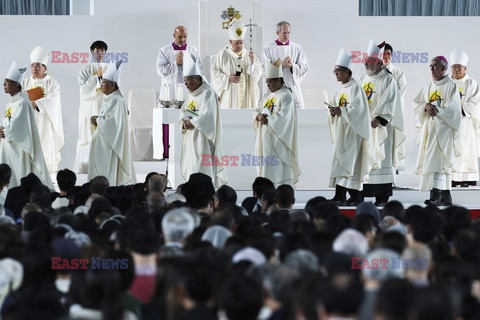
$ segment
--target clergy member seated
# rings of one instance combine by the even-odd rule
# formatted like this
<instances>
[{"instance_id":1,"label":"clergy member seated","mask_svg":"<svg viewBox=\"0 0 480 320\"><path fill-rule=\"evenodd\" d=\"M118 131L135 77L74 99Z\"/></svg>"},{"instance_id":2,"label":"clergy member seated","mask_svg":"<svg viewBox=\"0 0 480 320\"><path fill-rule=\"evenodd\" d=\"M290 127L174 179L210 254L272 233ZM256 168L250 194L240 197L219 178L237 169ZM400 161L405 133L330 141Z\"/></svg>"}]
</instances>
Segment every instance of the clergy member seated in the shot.
<instances>
[{"instance_id":1,"label":"clergy member seated","mask_svg":"<svg viewBox=\"0 0 480 320\"><path fill-rule=\"evenodd\" d=\"M255 108L260 97L260 91L258 83L262 75L262 66L259 60L253 53L244 48L243 42L245 35L245 27L239 20L234 19L230 25L228 31L230 39L229 44L218 53L211 68L212 80L212 87L216 92L220 99L220 108L230 108L234 109Z\"/></svg>"},{"instance_id":2,"label":"clergy member seated","mask_svg":"<svg viewBox=\"0 0 480 320\"><path fill-rule=\"evenodd\" d=\"M213 181L215 186L218 187L227 183L227 179L226 168L220 165L218 161L223 155L222 126L218 103L218 98L215 92L203 79L198 66L188 54L183 57L183 70L185 85L189 92L188 96L181 109L179 122L182 130L182 149L180 159L180 168L182 176L186 181L193 173L202 173L210 177Z\"/></svg>"},{"instance_id":3,"label":"clergy member seated","mask_svg":"<svg viewBox=\"0 0 480 320\"><path fill-rule=\"evenodd\" d=\"M260 164L257 168L258 176L265 177L272 181L276 187L283 184L288 184L292 186L298 182L298 178L301 172L298 163L297 112L294 102L294 98L291 90L284 85L281 61L277 60L275 64L267 64L265 68L267 86L270 92L266 93L261 104L255 111L255 117L253 123L253 127L256 138L255 153L261 159Z\"/></svg>"},{"instance_id":4,"label":"clergy member seated","mask_svg":"<svg viewBox=\"0 0 480 320\"><path fill-rule=\"evenodd\" d=\"M53 185L47 168L42 150L39 132L37 127L33 108L31 104L28 96L22 89L22 83L26 71L26 67L19 68L14 60L5 78L4 85L5 92L11 96L5 112L4 117L0 124L0 163L6 163L12 168L12 174L10 187L15 187L20 185L20 179L32 172L39 177L42 183L53 189Z\"/></svg>"},{"instance_id":5,"label":"clergy member seated","mask_svg":"<svg viewBox=\"0 0 480 320\"><path fill-rule=\"evenodd\" d=\"M107 70L103 75L101 90L105 96L103 102L99 115L92 116L90 121L95 128L90 149L88 168L88 180L100 175L107 178L111 186L117 186L129 184L135 184L136 180L130 149L128 123L127 119L128 115L127 107L119 87L120 78L123 65L123 61L108 64Z\"/></svg>"},{"instance_id":6,"label":"clergy member seated","mask_svg":"<svg viewBox=\"0 0 480 320\"><path fill-rule=\"evenodd\" d=\"M47 65L49 58L49 52L39 46L38 46L30 53L31 68L32 76L24 80L23 86L28 95L33 106L36 110L35 115L36 121L41 139L42 148L46 163L50 173L56 173L61 159L60 152L64 144L64 135L60 94L60 87L57 81L52 78L47 72Z\"/></svg>"}]
</instances>

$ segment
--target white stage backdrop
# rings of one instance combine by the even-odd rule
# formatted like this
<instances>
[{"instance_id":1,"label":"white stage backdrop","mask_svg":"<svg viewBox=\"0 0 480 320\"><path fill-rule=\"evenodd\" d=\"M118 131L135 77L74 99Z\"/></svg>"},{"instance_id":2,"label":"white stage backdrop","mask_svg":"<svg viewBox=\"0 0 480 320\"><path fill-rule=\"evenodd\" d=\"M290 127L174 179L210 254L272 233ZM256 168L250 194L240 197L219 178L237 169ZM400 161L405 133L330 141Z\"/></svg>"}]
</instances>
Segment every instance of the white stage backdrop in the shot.
<instances>
[{"instance_id":1,"label":"white stage backdrop","mask_svg":"<svg viewBox=\"0 0 480 320\"><path fill-rule=\"evenodd\" d=\"M14 58L18 63L29 64L29 53L37 44L50 51L58 51L69 54L88 52L90 44L95 40L101 39L107 42L111 53L127 54L128 60L123 76L122 90L126 93L133 88L154 88L158 92L159 80L155 70L155 63L159 48L171 42L174 26L181 24L187 26L189 33L188 42L200 48L201 54L204 58L219 51L227 42L226 32L221 29L221 13L230 5L239 10L245 22L252 18L254 23L259 25L255 32L254 51L260 56L262 46L275 39L275 24L283 19L289 21L292 26L291 40L301 44L309 60L309 71L303 83L303 89L316 90L325 89L330 97L338 87L332 72L338 52L341 47L351 51L365 51L370 37L378 43L386 39L399 54L397 65L405 70L408 83L405 101L405 112L408 155L406 161L406 172L413 172L416 152L415 140L417 135L412 111L414 95L430 80L429 60L436 55L448 55L455 47L462 47L471 57L468 67L468 74L479 81L480 62L475 54L480 48L471 32L480 28L480 17L359 17L358 0L319 1L315 0L289 1L283 0L244 1L199 0L136 0L96 0L93 16L0 16L0 27L3 31L0 55L0 74L5 75ZM63 150L61 167L71 168L74 160L77 129L79 97L77 75L84 63L69 63L65 62L49 63L48 68L51 75L58 80L62 88L62 102L66 145ZM0 98L0 111L3 115L9 97L4 93ZM363 65L357 62L353 69L357 75L363 74ZM318 139L330 139L327 135ZM322 150L310 150L317 153Z\"/></svg>"}]
</instances>

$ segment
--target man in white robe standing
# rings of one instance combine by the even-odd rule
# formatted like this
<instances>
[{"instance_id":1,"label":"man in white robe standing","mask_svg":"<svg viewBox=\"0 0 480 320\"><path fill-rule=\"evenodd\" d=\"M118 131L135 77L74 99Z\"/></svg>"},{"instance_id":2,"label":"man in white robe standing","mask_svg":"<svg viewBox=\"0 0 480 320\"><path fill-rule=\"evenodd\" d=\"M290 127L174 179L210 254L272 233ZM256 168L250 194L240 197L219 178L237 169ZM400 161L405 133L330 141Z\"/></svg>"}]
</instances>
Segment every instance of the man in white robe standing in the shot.
<instances>
[{"instance_id":1,"label":"man in white robe standing","mask_svg":"<svg viewBox=\"0 0 480 320\"><path fill-rule=\"evenodd\" d=\"M78 139L76 152L76 156L74 164L73 171L77 173L87 173L90 147L95 127L91 125L90 120L92 116L97 115L102 104L102 100L104 96L101 90L101 85L102 77L107 68L107 64L103 62L103 57L109 47L105 42L99 40L92 43L90 47L90 51L92 55L92 62L83 67L77 77L78 83L80 87L80 98L78 130Z\"/></svg>"},{"instance_id":2,"label":"man in white robe standing","mask_svg":"<svg viewBox=\"0 0 480 320\"><path fill-rule=\"evenodd\" d=\"M355 206L364 201L361 193L363 183L367 182L370 171L375 162L374 151L372 140L372 131L370 125L371 120L368 103L364 91L358 82L352 77L351 64L352 55L345 52L343 48L339 52L334 71L337 81L343 83L335 95L329 106L330 117L328 121L332 140L334 147L329 187L335 188L335 196L332 200L340 206L350 205ZM351 198L346 199L347 189Z\"/></svg>"},{"instance_id":3,"label":"man in white robe standing","mask_svg":"<svg viewBox=\"0 0 480 320\"><path fill-rule=\"evenodd\" d=\"M57 81L52 78L47 72L47 66L49 58L49 53L38 45L31 53L30 56L32 75L23 81L23 89L28 92L31 89L40 88L43 93L43 97L33 101L31 96L30 100L36 111L35 116L41 140L42 148L46 163L50 173L56 173L61 159L60 151L64 145L64 134L60 93L60 87Z\"/></svg>"},{"instance_id":4,"label":"man in white robe standing","mask_svg":"<svg viewBox=\"0 0 480 320\"><path fill-rule=\"evenodd\" d=\"M430 67L433 81L424 87L414 100L417 105L414 110L417 121L417 126L420 130L418 139L419 149L415 173L421 176L420 191L430 191L430 198L424 202L428 205L447 206L452 204L451 191L452 174L455 170L454 158L460 156L460 140L461 106L457 84L446 74L448 69L448 60L443 56L436 56L432 61Z\"/></svg>"},{"instance_id":5,"label":"man in white robe standing","mask_svg":"<svg viewBox=\"0 0 480 320\"><path fill-rule=\"evenodd\" d=\"M265 74L267 85L269 92L264 95L261 105L255 111L255 116L253 122L253 129L256 137L255 150L255 155L259 157L259 164L257 167L258 176L267 178L273 182L276 187L283 184L294 185L298 182L298 178L301 172L298 163L297 110L295 106L293 92L284 85L282 68L280 58L273 64L266 64L265 69Z\"/></svg>"},{"instance_id":6,"label":"man in white robe standing","mask_svg":"<svg viewBox=\"0 0 480 320\"><path fill-rule=\"evenodd\" d=\"M391 63L392 60L393 48L389 43L385 43L383 55L383 61L386 67L394 77L397 83L400 99L402 114L404 114L404 102L407 85L406 77L403 70L397 66ZM397 171L406 169L404 163L405 159L398 159L398 162L396 166ZM401 153L404 154L406 153L406 147L403 143L400 148L402 148Z\"/></svg>"},{"instance_id":7,"label":"man in white robe standing","mask_svg":"<svg viewBox=\"0 0 480 320\"><path fill-rule=\"evenodd\" d=\"M405 136L403 132L403 117L397 83L394 77L386 70L380 57L380 48L371 39L367 51L368 57L365 63L365 69L366 73L361 79L361 83L366 95L369 106L371 121L371 126L373 129L373 142L375 150L375 164L369 175L369 182L364 184L362 193L364 197L375 197L375 205L382 206L386 204L389 198L393 193L393 185L395 177L395 167L400 159L405 158L403 145L405 141Z\"/></svg>"},{"instance_id":8,"label":"man in white robe standing","mask_svg":"<svg viewBox=\"0 0 480 320\"><path fill-rule=\"evenodd\" d=\"M224 184L228 181L225 167L221 165L220 160L223 155L223 140L222 125L218 103L218 97L215 92L202 78L200 69L190 56L185 55L183 61L184 65L183 72L185 85L189 92L188 96L181 108L180 118L179 120L182 133L182 149L180 159L180 168L183 179L187 182L191 174L198 173L202 173L211 177L214 184L217 188Z\"/></svg>"},{"instance_id":9,"label":"man in white robe standing","mask_svg":"<svg viewBox=\"0 0 480 320\"><path fill-rule=\"evenodd\" d=\"M177 26L173 32L174 42L161 48L158 55L156 65L157 74L158 74L161 80L160 97L167 97L181 101L185 101L186 94L186 90L183 90L184 83L183 76L183 57L185 54L189 54L198 66L199 70L201 70L202 66L197 47L187 44L187 39L188 33L186 27L182 26ZM162 124L163 156L162 160L169 157L169 124Z\"/></svg>"},{"instance_id":10,"label":"man in white robe standing","mask_svg":"<svg viewBox=\"0 0 480 320\"><path fill-rule=\"evenodd\" d=\"M461 110L462 114L460 127L461 149L460 156L456 158L456 167L457 171L452 173L452 186L458 186L467 187L471 185L476 185L479 175L478 159L480 155L480 104L480 88L477 82L469 77L467 73L467 65L469 58L467 54L461 49L456 49L451 53L449 61L451 65L452 78L457 85L460 94Z\"/></svg>"},{"instance_id":11,"label":"man in white robe standing","mask_svg":"<svg viewBox=\"0 0 480 320\"><path fill-rule=\"evenodd\" d=\"M273 63L280 58L282 62L282 66L283 78L287 87L291 88L294 95L295 104L297 108L304 108L304 101L300 84L304 78L308 70L308 61L300 45L294 42L290 41L290 37L291 29L290 24L286 21L282 21L277 24L277 29L276 33L278 37L274 42L264 47L263 52L264 64Z\"/></svg>"},{"instance_id":12,"label":"man in white robe standing","mask_svg":"<svg viewBox=\"0 0 480 320\"><path fill-rule=\"evenodd\" d=\"M262 75L262 66L260 60L255 56L253 52L249 52L244 48L243 41L245 34L245 26L238 20L234 19L229 27L228 32L230 38L229 45L222 49L217 55L211 68L212 80L211 78L212 87L220 98L220 108L230 108L234 109L255 108L259 101L260 95L260 91L258 83Z\"/></svg>"},{"instance_id":13,"label":"man in white robe standing","mask_svg":"<svg viewBox=\"0 0 480 320\"><path fill-rule=\"evenodd\" d=\"M109 64L107 70L103 75L101 86L102 93L105 95L99 114L91 117L91 123L95 128L92 140L88 165L88 179L90 180L98 176L105 176L108 180L110 186L118 186L130 184L135 184L136 180L130 146L128 124L128 110L122 94L119 88L121 73L123 66L123 61Z\"/></svg>"},{"instance_id":14,"label":"man in white robe standing","mask_svg":"<svg viewBox=\"0 0 480 320\"><path fill-rule=\"evenodd\" d=\"M19 68L14 60L5 78L4 87L5 92L11 96L6 108L4 117L0 125L0 163L6 163L12 168L12 174L9 187L12 188L20 185L20 179L31 173L35 174L43 184L53 190L53 185L47 168L42 150L40 138L35 118L34 111L27 94L23 91L21 85L25 76L26 71L26 67Z\"/></svg>"}]
</instances>

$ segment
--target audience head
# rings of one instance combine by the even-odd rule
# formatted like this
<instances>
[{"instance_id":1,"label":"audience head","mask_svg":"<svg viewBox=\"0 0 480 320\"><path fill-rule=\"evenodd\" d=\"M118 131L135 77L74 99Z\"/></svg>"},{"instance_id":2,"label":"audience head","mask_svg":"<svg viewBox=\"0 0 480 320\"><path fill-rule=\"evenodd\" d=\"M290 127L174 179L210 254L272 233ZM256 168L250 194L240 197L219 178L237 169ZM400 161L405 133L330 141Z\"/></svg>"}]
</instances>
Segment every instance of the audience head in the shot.
<instances>
[{"instance_id":1,"label":"audience head","mask_svg":"<svg viewBox=\"0 0 480 320\"><path fill-rule=\"evenodd\" d=\"M294 190L291 185L289 185L283 184L285 185L280 185L276 190L275 194L274 201L276 208L277 209L285 209L283 208L291 209L295 203Z\"/></svg>"},{"instance_id":2,"label":"audience head","mask_svg":"<svg viewBox=\"0 0 480 320\"><path fill-rule=\"evenodd\" d=\"M103 196L109 186L109 182L107 178L103 176L98 176L93 178L90 182L90 190L92 194L98 194Z\"/></svg>"},{"instance_id":3,"label":"audience head","mask_svg":"<svg viewBox=\"0 0 480 320\"><path fill-rule=\"evenodd\" d=\"M60 191L67 192L73 188L75 186L77 178L75 173L72 171L68 169L58 170L56 178Z\"/></svg>"}]
</instances>

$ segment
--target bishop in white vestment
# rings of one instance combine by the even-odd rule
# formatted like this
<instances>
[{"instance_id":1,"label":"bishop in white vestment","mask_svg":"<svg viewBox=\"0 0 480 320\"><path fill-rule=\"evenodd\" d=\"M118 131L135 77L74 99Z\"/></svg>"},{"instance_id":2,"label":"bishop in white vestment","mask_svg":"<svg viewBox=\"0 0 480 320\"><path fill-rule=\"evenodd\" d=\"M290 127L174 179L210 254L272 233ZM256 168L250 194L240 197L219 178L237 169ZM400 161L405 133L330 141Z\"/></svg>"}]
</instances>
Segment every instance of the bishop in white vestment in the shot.
<instances>
[{"instance_id":1,"label":"bishop in white vestment","mask_svg":"<svg viewBox=\"0 0 480 320\"><path fill-rule=\"evenodd\" d=\"M367 182L370 171L375 162L374 151L372 140L372 131L370 125L370 115L368 103L364 92L359 83L352 77L351 64L352 55L345 52L343 47L339 53L334 71L337 80L342 83L341 87L334 96L329 107L329 125L331 137L334 147L330 180L329 186L336 189L333 200L339 205L357 205L363 201L360 191L363 187L363 183ZM346 197L347 190L351 196L347 202Z\"/></svg>"},{"instance_id":2,"label":"bishop in white vestment","mask_svg":"<svg viewBox=\"0 0 480 320\"><path fill-rule=\"evenodd\" d=\"M180 169L184 180L188 181L191 174L200 172L211 177L214 184L217 188L228 182L226 169L221 163L221 159L223 155L222 126L218 103L218 97L213 89L203 80L199 68L190 57L184 57L184 77L185 85L189 91L189 95L182 106L179 121L182 132L182 150L180 158Z\"/></svg>"},{"instance_id":3,"label":"bishop in white vestment","mask_svg":"<svg viewBox=\"0 0 480 320\"><path fill-rule=\"evenodd\" d=\"M428 205L452 205L452 199L450 194L452 175L455 171L454 158L460 156L460 137L459 133L461 120L461 110L460 99L456 83L447 75L448 61L444 56L436 56L430 64L433 81L423 88L414 100L417 105L414 111L417 119L417 126L420 130L418 140L419 148L415 173L421 176L420 191L430 190L430 198L424 202Z\"/></svg>"},{"instance_id":4,"label":"bishop in white vestment","mask_svg":"<svg viewBox=\"0 0 480 320\"><path fill-rule=\"evenodd\" d=\"M465 187L472 185L476 185L477 180L479 180L479 173L478 160L480 153L480 88L477 82L467 74L468 55L462 49L455 49L450 56L450 61L452 74L452 78L457 85L460 97L462 115L461 119L460 132L461 143L460 156L455 158L456 164L456 171L452 175L453 185L459 185Z\"/></svg>"},{"instance_id":5,"label":"bishop in white vestment","mask_svg":"<svg viewBox=\"0 0 480 320\"><path fill-rule=\"evenodd\" d=\"M264 63L274 63L277 59L281 59L282 65L283 78L287 87L291 88L294 95L295 106L298 108L304 108L304 102L300 84L304 78L308 70L308 61L300 45L294 42L290 41L290 36L291 28L289 23L285 21L282 21L277 24L277 32L278 39L263 48L263 53Z\"/></svg>"},{"instance_id":6,"label":"bishop in white vestment","mask_svg":"<svg viewBox=\"0 0 480 320\"><path fill-rule=\"evenodd\" d=\"M220 98L220 108L230 108L234 109L253 108L257 106L260 96L260 91L258 83L262 75L262 66L260 61L253 53L246 50L243 45L243 40L245 36L245 28L240 21L234 19L228 30L230 38L229 44L218 53L211 68L211 79L212 87Z\"/></svg>"},{"instance_id":7,"label":"bishop in white vestment","mask_svg":"<svg viewBox=\"0 0 480 320\"><path fill-rule=\"evenodd\" d=\"M294 99L292 91L283 84L281 63L278 59L275 64L266 64L266 79L269 92L264 95L261 105L254 111L253 129L256 137L255 150L255 156L259 157L257 168L258 176L267 178L273 182L276 187L283 184L295 185L301 172L298 163L297 110L294 103Z\"/></svg>"},{"instance_id":8,"label":"bishop in white vestment","mask_svg":"<svg viewBox=\"0 0 480 320\"><path fill-rule=\"evenodd\" d=\"M43 97L31 102L37 112L34 112L41 140L42 148L46 163L50 173L56 173L61 159L60 151L64 145L64 136L62 112L60 94L60 87L57 81L53 79L50 75L46 73L49 56L48 52L41 47L37 46L31 53L30 57L31 65L32 75L23 81L23 88L26 92L31 89L40 88L43 93Z\"/></svg>"},{"instance_id":9,"label":"bishop in white vestment","mask_svg":"<svg viewBox=\"0 0 480 320\"><path fill-rule=\"evenodd\" d=\"M52 189L54 188L47 168L42 150L40 138L37 126L35 120L34 110L30 102L27 94L21 90L21 84L25 75L26 67L18 68L14 60L5 78L4 87L6 93L12 95L5 110L4 117L0 125L0 163L6 163L11 167L12 171L9 188L15 187L20 185L20 179L33 172L41 181L45 185Z\"/></svg>"},{"instance_id":10,"label":"bishop in white vestment","mask_svg":"<svg viewBox=\"0 0 480 320\"><path fill-rule=\"evenodd\" d=\"M123 65L122 61L115 63L111 63L103 76L101 89L105 96L98 116L92 116L91 123L95 128L92 140L88 165L88 180L100 175L107 178L111 186L118 186L132 184L136 184L136 179L130 147L128 124L128 110L123 96L118 87L120 80L121 72Z\"/></svg>"},{"instance_id":11,"label":"bishop in white vestment","mask_svg":"<svg viewBox=\"0 0 480 320\"><path fill-rule=\"evenodd\" d=\"M403 118L397 84L394 78L384 67L382 60L377 58L381 49L370 40L368 51L368 58L365 64L366 73L361 79L361 83L366 95L369 106L371 121L371 126L373 129L373 142L375 149L375 158L376 162L370 173L368 183L364 184L364 188L362 192L365 197L376 197L375 205L382 206L387 203L389 198L393 193L392 187L395 177L395 167L400 159L405 157L403 145L405 141L405 136L403 132Z\"/></svg>"},{"instance_id":12,"label":"bishop in white vestment","mask_svg":"<svg viewBox=\"0 0 480 320\"><path fill-rule=\"evenodd\" d=\"M95 41L90 48L92 55L93 63L88 64L82 68L77 78L80 89L80 100L78 126L78 138L76 152L76 156L73 169L76 173L87 173L89 155L92 138L95 128L90 121L91 117L98 115L102 102L104 96L101 90L101 81L103 74L107 69L107 64L102 62L104 55L108 48L107 44L102 41Z\"/></svg>"}]
</instances>

